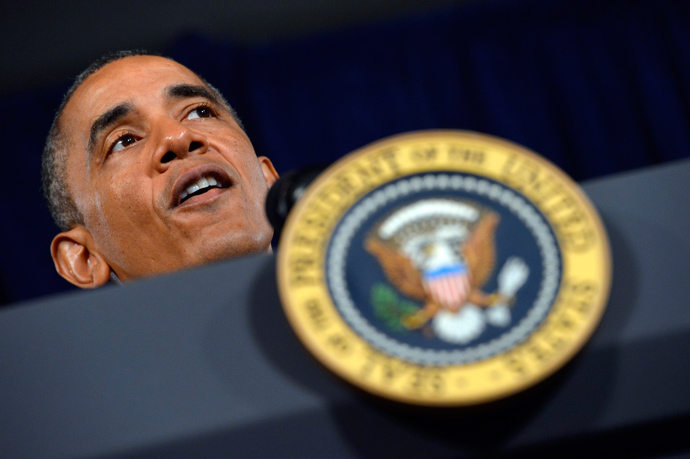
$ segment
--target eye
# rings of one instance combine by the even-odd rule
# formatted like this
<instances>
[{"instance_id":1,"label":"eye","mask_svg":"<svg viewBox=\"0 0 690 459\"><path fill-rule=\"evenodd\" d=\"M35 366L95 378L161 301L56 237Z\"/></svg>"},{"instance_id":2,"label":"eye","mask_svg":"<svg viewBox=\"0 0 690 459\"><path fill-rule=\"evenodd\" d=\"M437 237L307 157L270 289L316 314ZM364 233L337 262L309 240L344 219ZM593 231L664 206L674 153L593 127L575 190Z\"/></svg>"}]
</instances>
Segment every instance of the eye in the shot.
<instances>
[{"instance_id":1,"label":"eye","mask_svg":"<svg viewBox=\"0 0 690 459\"><path fill-rule=\"evenodd\" d=\"M116 152L125 148L135 143L138 140L131 134L124 134L117 139L111 148L111 152Z\"/></svg>"},{"instance_id":2,"label":"eye","mask_svg":"<svg viewBox=\"0 0 690 459\"><path fill-rule=\"evenodd\" d=\"M186 119L190 120L204 118L208 118L212 117L216 114L210 107L204 106L200 106L190 111L186 118Z\"/></svg>"}]
</instances>

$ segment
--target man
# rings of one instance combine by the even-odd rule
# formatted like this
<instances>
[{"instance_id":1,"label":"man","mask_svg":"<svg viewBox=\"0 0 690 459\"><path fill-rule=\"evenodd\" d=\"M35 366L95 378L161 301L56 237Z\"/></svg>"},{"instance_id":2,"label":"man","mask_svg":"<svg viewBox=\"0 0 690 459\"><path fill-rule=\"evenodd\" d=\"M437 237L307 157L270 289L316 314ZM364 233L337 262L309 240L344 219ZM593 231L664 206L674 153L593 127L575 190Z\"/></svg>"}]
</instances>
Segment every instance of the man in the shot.
<instances>
[{"instance_id":1,"label":"man","mask_svg":"<svg viewBox=\"0 0 690 459\"><path fill-rule=\"evenodd\" d=\"M109 56L96 63L80 75L59 109L44 152L44 190L56 222L62 231L52 241L51 252L58 273L70 282L82 288L99 287L114 277L125 281L244 254L270 250L272 230L264 215L264 201L268 189L278 177L269 159L257 155L234 112L217 90L184 66L162 57L125 52Z\"/></svg>"}]
</instances>

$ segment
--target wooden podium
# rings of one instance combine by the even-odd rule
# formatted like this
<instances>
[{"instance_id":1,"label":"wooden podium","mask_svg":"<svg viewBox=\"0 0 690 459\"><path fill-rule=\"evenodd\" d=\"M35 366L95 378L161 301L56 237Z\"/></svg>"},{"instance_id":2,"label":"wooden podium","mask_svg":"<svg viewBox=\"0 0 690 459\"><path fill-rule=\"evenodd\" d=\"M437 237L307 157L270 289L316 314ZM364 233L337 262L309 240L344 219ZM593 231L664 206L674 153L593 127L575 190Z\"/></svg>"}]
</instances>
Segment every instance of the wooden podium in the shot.
<instances>
[{"instance_id":1,"label":"wooden podium","mask_svg":"<svg viewBox=\"0 0 690 459\"><path fill-rule=\"evenodd\" d=\"M290 330L277 298L274 256L250 257L98 291L81 292L15 306L0 313L0 457L330 457L461 457L478 453L514 456L546 454L562 457L616 453L618 457L656 456L690 449L690 347L690 161L588 182L583 187L603 216L612 244L614 274L610 301L602 322L591 341L574 360L554 376L522 394L485 406L439 410L408 407L372 398L333 377L308 354Z\"/></svg>"}]
</instances>

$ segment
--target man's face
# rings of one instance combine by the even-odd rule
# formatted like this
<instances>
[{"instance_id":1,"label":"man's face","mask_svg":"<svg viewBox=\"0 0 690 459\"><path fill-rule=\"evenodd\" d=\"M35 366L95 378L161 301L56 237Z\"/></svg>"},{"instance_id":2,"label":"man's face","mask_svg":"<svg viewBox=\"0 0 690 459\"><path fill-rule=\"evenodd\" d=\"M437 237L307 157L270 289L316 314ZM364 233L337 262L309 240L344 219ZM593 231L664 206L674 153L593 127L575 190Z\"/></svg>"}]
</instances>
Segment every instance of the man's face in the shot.
<instances>
[{"instance_id":1,"label":"man's face","mask_svg":"<svg viewBox=\"0 0 690 459\"><path fill-rule=\"evenodd\" d=\"M67 138L67 183L76 204L84 217L84 225L94 239L95 248L122 280L173 270L269 248L272 232L263 210L267 190L276 178L275 170L266 158L257 158L249 139L228 110L192 71L181 65L163 58L150 56L134 56L110 63L86 79L73 95L63 111L60 123Z\"/></svg>"}]
</instances>

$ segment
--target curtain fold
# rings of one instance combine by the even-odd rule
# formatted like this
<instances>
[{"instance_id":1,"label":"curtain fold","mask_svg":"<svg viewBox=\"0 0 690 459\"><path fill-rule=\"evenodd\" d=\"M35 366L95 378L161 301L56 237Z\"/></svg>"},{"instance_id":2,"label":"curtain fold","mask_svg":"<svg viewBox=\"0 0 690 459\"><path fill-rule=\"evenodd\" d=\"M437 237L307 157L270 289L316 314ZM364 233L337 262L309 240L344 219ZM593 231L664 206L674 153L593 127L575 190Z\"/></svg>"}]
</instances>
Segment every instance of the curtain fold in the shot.
<instances>
[{"instance_id":1,"label":"curtain fold","mask_svg":"<svg viewBox=\"0 0 690 459\"><path fill-rule=\"evenodd\" d=\"M460 129L480 131L520 143L550 159L577 180L581 180L688 157L690 149L690 2L675 0L588 0L552 1L526 0L518 1L475 2L428 15L259 46L241 46L196 35L182 36L171 45L169 55L202 75L221 90L238 111L259 154L271 157L279 171L332 162L346 153L385 136L419 129ZM47 247L56 230L51 224L39 192L39 160L44 137L65 86L0 99L3 121L0 134L13 144L7 153L9 166L0 171L8 190L24 190L0 202L0 209L7 221L0 231L6 242L0 261L0 301L17 301L54 292L68 286L55 275Z\"/></svg>"}]
</instances>

